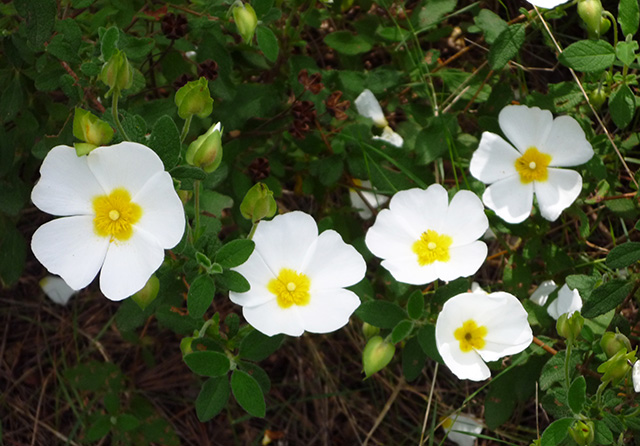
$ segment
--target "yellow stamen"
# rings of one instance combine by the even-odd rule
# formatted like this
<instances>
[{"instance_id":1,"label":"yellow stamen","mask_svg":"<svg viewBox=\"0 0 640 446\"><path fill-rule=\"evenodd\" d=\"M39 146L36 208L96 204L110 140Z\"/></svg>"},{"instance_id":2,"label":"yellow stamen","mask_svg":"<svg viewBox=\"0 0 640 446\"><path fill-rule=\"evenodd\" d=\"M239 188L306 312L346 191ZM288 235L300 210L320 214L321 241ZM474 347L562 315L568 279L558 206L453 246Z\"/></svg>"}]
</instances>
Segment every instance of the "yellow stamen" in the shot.
<instances>
[{"instance_id":1,"label":"yellow stamen","mask_svg":"<svg viewBox=\"0 0 640 446\"><path fill-rule=\"evenodd\" d=\"M515 167L520 176L520 179L523 184L527 184L536 181L542 182L547 180L548 176L548 170L547 168L553 158L549 155L538 151L536 147L529 147L524 155L516 160Z\"/></svg>"},{"instance_id":2,"label":"yellow stamen","mask_svg":"<svg viewBox=\"0 0 640 446\"><path fill-rule=\"evenodd\" d=\"M450 236L443 234L439 234L433 230L428 230L423 232L420 238L413 244L412 249L418 258L418 263L422 266L436 262L434 261L447 262L450 260L449 248L452 243L452 240Z\"/></svg>"},{"instance_id":3,"label":"yellow stamen","mask_svg":"<svg viewBox=\"0 0 640 446\"><path fill-rule=\"evenodd\" d=\"M310 302L310 279L306 275L287 268L281 269L277 278L271 279L267 285L267 289L276 296L278 305L282 308L288 308L293 305L304 306Z\"/></svg>"},{"instance_id":4,"label":"yellow stamen","mask_svg":"<svg viewBox=\"0 0 640 446\"><path fill-rule=\"evenodd\" d=\"M461 351L465 352L469 352L473 349L482 349L485 345L485 338L488 332L487 328L484 326L478 326L476 322L472 319L469 319L460 327L454 331L454 338L459 341Z\"/></svg>"},{"instance_id":5,"label":"yellow stamen","mask_svg":"<svg viewBox=\"0 0 640 446\"><path fill-rule=\"evenodd\" d=\"M94 198L92 203L95 214L94 223L94 230L99 236L106 237L110 237L111 241L115 239L122 241L129 239L133 233L132 225L138 222L142 215L142 208L137 204L132 202L129 192L123 188L116 188L108 195L103 195Z\"/></svg>"}]
</instances>

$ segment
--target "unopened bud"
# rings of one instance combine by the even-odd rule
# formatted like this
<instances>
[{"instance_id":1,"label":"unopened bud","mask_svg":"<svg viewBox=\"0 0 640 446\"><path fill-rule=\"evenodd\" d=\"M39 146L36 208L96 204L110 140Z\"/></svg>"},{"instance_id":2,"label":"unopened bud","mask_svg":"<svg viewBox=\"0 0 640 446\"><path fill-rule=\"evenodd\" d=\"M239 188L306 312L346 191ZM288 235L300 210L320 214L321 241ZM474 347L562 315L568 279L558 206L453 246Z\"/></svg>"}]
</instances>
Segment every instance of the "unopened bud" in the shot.
<instances>
[{"instance_id":1,"label":"unopened bud","mask_svg":"<svg viewBox=\"0 0 640 446\"><path fill-rule=\"evenodd\" d=\"M159 279L154 275L152 275L147 282L143 288L132 296L132 298L138 305L142 310L146 309L156 298L158 294L159 290Z\"/></svg>"},{"instance_id":2,"label":"unopened bud","mask_svg":"<svg viewBox=\"0 0 640 446\"><path fill-rule=\"evenodd\" d=\"M557 322L556 327L558 334L566 339L570 343L574 342L580 334L581 331L584 324L584 319L578 311L576 311L571 314L565 313L560 316Z\"/></svg>"},{"instance_id":3,"label":"unopened bud","mask_svg":"<svg viewBox=\"0 0 640 446\"><path fill-rule=\"evenodd\" d=\"M220 122L211 126L207 132L199 137L189 145L185 157L188 164L202 168L205 172L210 173L217 169L222 159L222 151L221 138L222 130Z\"/></svg>"},{"instance_id":4,"label":"unopened bud","mask_svg":"<svg viewBox=\"0 0 640 446\"><path fill-rule=\"evenodd\" d=\"M133 69L126 56L125 53L120 50L116 50L116 51L105 64L102 69L100 76L100 80L111 88L107 94L108 95L115 91L119 92L132 87L134 75Z\"/></svg>"},{"instance_id":5,"label":"unopened bud","mask_svg":"<svg viewBox=\"0 0 640 446\"><path fill-rule=\"evenodd\" d=\"M395 348L394 344L387 342L380 336L375 336L370 338L363 351L363 361L364 371L367 378L384 368L389 363L393 357L395 352Z\"/></svg>"},{"instance_id":6,"label":"unopened bud","mask_svg":"<svg viewBox=\"0 0 640 446\"><path fill-rule=\"evenodd\" d=\"M593 422L589 421L587 422L577 421L569 430L570 435L576 443L580 446L587 446L592 445L595 437L595 431L594 427Z\"/></svg>"},{"instance_id":7,"label":"unopened bud","mask_svg":"<svg viewBox=\"0 0 640 446\"><path fill-rule=\"evenodd\" d=\"M237 1L233 7L233 18L239 33L242 37L245 43L250 44L253 38L258 21L255 11L250 4L244 4L240 1Z\"/></svg>"},{"instance_id":8,"label":"unopened bud","mask_svg":"<svg viewBox=\"0 0 640 446\"><path fill-rule=\"evenodd\" d=\"M362 331L365 337L368 339L376 335L380 332L380 328L374 326L368 323L364 322L362 326Z\"/></svg>"},{"instance_id":9,"label":"unopened bud","mask_svg":"<svg viewBox=\"0 0 640 446\"><path fill-rule=\"evenodd\" d=\"M175 103L178 108L178 114L182 119L186 119L192 115L196 115L201 118L207 117L213 111L213 100L211 97L207 79L202 77L196 81L189 82L179 89L175 96Z\"/></svg>"},{"instance_id":10,"label":"unopened bud","mask_svg":"<svg viewBox=\"0 0 640 446\"><path fill-rule=\"evenodd\" d=\"M631 351L631 345L629 340L626 336L621 333L617 331L616 333L610 332L605 332L601 338L600 345L608 358L613 357L617 352L623 350L626 354L626 352Z\"/></svg>"},{"instance_id":11,"label":"unopened bud","mask_svg":"<svg viewBox=\"0 0 640 446\"><path fill-rule=\"evenodd\" d=\"M597 88L589 93L589 102L593 105L594 109L599 110L606 101L608 96L605 90L601 85Z\"/></svg>"},{"instance_id":12,"label":"unopened bud","mask_svg":"<svg viewBox=\"0 0 640 446\"><path fill-rule=\"evenodd\" d=\"M277 205L273 196L273 192L263 183L257 183L246 194L240 206L240 210L244 218L251 220L253 224L264 218L269 218L275 215L277 209Z\"/></svg>"},{"instance_id":13,"label":"unopened bud","mask_svg":"<svg viewBox=\"0 0 640 446\"><path fill-rule=\"evenodd\" d=\"M608 21L605 19L603 24L603 8L600 0L580 0L577 7L578 13L583 21L588 32L591 38L598 38L608 30Z\"/></svg>"},{"instance_id":14,"label":"unopened bud","mask_svg":"<svg viewBox=\"0 0 640 446\"><path fill-rule=\"evenodd\" d=\"M95 115L88 111L76 107L74 115L73 128L73 136L85 142L73 144L79 157L85 155L97 147L108 144L113 139L114 131L107 122L100 119Z\"/></svg>"},{"instance_id":15,"label":"unopened bud","mask_svg":"<svg viewBox=\"0 0 640 446\"><path fill-rule=\"evenodd\" d=\"M612 357L598 367L597 371L604 374L600 379L604 382L610 382L614 385L618 384L626 375L630 371L632 366L629 364L634 364L636 360L634 351L628 353L622 350L620 350Z\"/></svg>"}]
</instances>

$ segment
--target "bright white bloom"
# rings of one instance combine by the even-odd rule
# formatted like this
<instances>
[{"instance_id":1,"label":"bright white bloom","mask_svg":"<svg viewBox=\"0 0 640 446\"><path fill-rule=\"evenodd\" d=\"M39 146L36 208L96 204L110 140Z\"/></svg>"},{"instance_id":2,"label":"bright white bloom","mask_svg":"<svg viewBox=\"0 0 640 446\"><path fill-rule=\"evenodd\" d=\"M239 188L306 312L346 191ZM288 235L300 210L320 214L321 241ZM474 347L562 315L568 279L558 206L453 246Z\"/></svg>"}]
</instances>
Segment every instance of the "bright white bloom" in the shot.
<instances>
[{"instance_id":1,"label":"bright white bloom","mask_svg":"<svg viewBox=\"0 0 640 446\"><path fill-rule=\"evenodd\" d=\"M55 303L63 306L67 305L70 299L76 292L76 290L72 289L61 277L49 275L40 280L39 284L46 296Z\"/></svg>"},{"instance_id":2,"label":"bright white bloom","mask_svg":"<svg viewBox=\"0 0 640 446\"><path fill-rule=\"evenodd\" d=\"M571 0L527 0L527 2L535 6L547 9L552 9L562 4L564 4Z\"/></svg>"},{"instance_id":3,"label":"bright white bloom","mask_svg":"<svg viewBox=\"0 0 640 446\"><path fill-rule=\"evenodd\" d=\"M488 294L480 285L479 283L474 281L471 285L470 290L471 293L477 293Z\"/></svg>"},{"instance_id":4,"label":"bright white bloom","mask_svg":"<svg viewBox=\"0 0 640 446\"><path fill-rule=\"evenodd\" d=\"M442 427L448 432L447 439L461 446L475 446L477 435L481 433L483 429L483 425L474 418L460 414L446 418L442 423Z\"/></svg>"},{"instance_id":5,"label":"bright white bloom","mask_svg":"<svg viewBox=\"0 0 640 446\"><path fill-rule=\"evenodd\" d=\"M372 253L383 260L381 265L389 271L397 281L406 283L420 285L432 282L438 279L449 281L474 274L481 266L487 255L487 247L485 243L477 240L485 233L488 223L481 200L470 191L457 192L449 204L447 191L441 185L433 184L427 189L411 189L398 192L391 199L389 209L382 210L378 215L374 224L367 232L365 240L367 246Z\"/></svg>"},{"instance_id":6,"label":"bright white bloom","mask_svg":"<svg viewBox=\"0 0 640 446\"><path fill-rule=\"evenodd\" d=\"M353 179L355 186L367 189L371 189L370 191L365 190L361 190L359 195L354 188L349 188L349 196L351 201L352 207L358 210L359 217L365 220L370 218L373 215L369 207L376 209L378 208L388 201L388 197L377 193L372 188L372 185L370 181L364 180Z\"/></svg>"},{"instance_id":7,"label":"bright white bloom","mask_svg":"<svg viewBox=\"0 0 640 446\"><path fill-rule=\"evenodd\" d=\"M632 371L632 381L635 393L640 393L640 361L636 361L633 366Z\"/></svg>"},{"instance_id":8,"label":"bright white bloom","mask_svg":"<svg viewBox=\"0 0 640 446\"><path fill-rule=\"evenodd\" d=\"M36 258L52 273L61 276L71 288L78 290L90 284L101 269L100 286L103 295L112 300L122 300L143 288L151 275L162 263L165 249L171 248L179 242L184 231L185 219L182 205L174 189L171 176L165 171L161 160L151 149L138 143L124 142L119 144L95 149L86 156L77 157L74 147L56 146L47 155L40 169L41 177L31 193L32 202L42 211L61 217L42 225L34 234L31 245Z\"/></svg>"},{"instance_id":9,"label":"bright white bloom","mask_svg":"<svg viewBox=\"0 0 640 446\"><path fill-rule=\"evenodd\" d=\"M547 312L553 319L558 320L561 315L565 313L572 313L576 311L580 311L582 307L582 300L578 290L571 290L565 283L558 292L557 298L551 302L547 308ZM542 283L534 292L530 298L533 302L541 306L545 305L550 294L558 288L553 279Z\"/></svg>"},{"instance_id":10,"label":"bright white bloom","mask_svg":"<svg viewBox=\"0 0 640 446\"><path fill-rule=\"evenodd\" d=\"M452 372L460 379L468 379L479 382L490 377L490 371L484 361L495 361L505 356L519 353L529 346L533 338L531 329L527 320L527 313L516 297L504 292L495 292L490 294L474 293L462 293L448 300L439 315L436 324L436 344L441 357Z\"/></svg>"},{"instance_id":11,"label":"bright white bloom","mask_svg":"<svg viewBox=\"0 0 640 446\"><path fill-rule=\"evenodd\" d=\"M508 223L517 223L524 221L530 214L535 192L542 217L553 222L560 216L561 212L572 204L578 196L582 187L582 178L578 172L557 167L577 166L586 162L593 156L593 150L578 122L570 116L561 116L554 119L550 111L532 107L509 105L498 114L500 127L513 146L494 133L484 131L478 148L473 154L470 165L470 172L476 178L489 185L483 195L484 204Z\"/></svg>"},{"instance_id":12,"label":"bright white bloom","mask_svg":"<svg viewBox=\"0 0 640 446\"><path fill-rule=\"evenodd\" d=\"M257 330L269 336L283 333L292 336L300 336L305 330L314 333L326 333L334 331L347 324L351 315L361 303L355 293L343 288L356 284L364 277L366 266L364 259L352 246L346 244L336 231L328 230L319 235L316 223L312 217L299 211L276 216L273 220L260 222L253 237L256 249L245 263L233 269L244 276L251 285L250 291L244 293L230 292L229 296L233 302L242 306L245 319Z\"/></svg>"},{"instance_id":13,"label":"bright white bloom","mask_svg":"<svg viewBox=\"0 0 640 446\"><path fill-rule=\"evenodd\" d=\"M372 119L377 128L383 129L381 136L374 136L373 139L385 141L397 147L402 147L403 143L403 138L392 130L386 119L379 103L371 91L366 89L356 98L355 103L358 113L362 116Z\"/></svg>"}]
</instances>

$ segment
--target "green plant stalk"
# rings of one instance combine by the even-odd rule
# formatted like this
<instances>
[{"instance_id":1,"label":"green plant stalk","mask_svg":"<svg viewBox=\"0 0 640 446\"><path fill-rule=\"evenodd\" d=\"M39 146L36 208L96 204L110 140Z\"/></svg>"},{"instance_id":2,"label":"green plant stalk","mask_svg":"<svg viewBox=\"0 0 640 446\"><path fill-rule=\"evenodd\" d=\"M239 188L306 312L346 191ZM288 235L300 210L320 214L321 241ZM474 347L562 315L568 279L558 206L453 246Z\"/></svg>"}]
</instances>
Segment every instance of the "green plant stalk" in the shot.
<instances>
[{"instance_id":1,"label":"green plant stalk","mask_svg":"<svg viewBox=\"0 0 640 446\"><path fill-rule=\"evenodd\" d=\"M572 342L568 340L567 342L567 346L564 363L565 385L568 393L571 384L570 379L570 374L569 370L571 353L572 351L573 342Z\"/></svg>"},{"instance_id":2,"label":"green plant stalk","mask_svg":"<svg viewBox=\"0 0 640 446\"><path fill-rule=\"evenodd\" d=\"M251 240L253 237L257 229L258 225L260 221L258 221L254 223L251 229L249 235L248 233L247 239Z\"/></svg>"},{"instance_id":3,"label":"green plant stalk","mask_svg":"<svg viewBox=\"0 0 640 446\"><path fill-rule=\"evenodd\" d=\"M194 220L193 237L193 241L196 242L199 236L200 218L200 180L194 180L193 186L194 188Z\"/></svg>"},{"instance_id":4,"label":"green plant stalk","mask_svg":"<svg viewBox=\"0 0 640 446\"><path fill-rule=\"evenodd\" d=\"M189 131L193 115L189 115L185 121L183 127L180 138L182 144L185 141Z\"/></svg>"},{"instance_id":5,"label":"green plant stalk","mask_svg":"<svg viewBox=\"0 0 640 446\"><path fill-rule=\"evenodd\" d=\"M596 392L596 404L599 409L601 404L602 395L605 389L609 383L609 380L605 382L601 383Z\"/></svg>"},{"instance_id":6,"label":"green plant stalk","mask_svg":"<svg viewBox=\"0 0 640 446\"><path fill-rule=\"evenodd\" d=\"M205 322L200 330L199 330L197 338L201 338L205 335L208 328L210 326L214 323L213 319L210 319Z\"/></svg>"},{"instance_id":7,"label":"green plant stalk","mask_svg":"<svg viewBox=\"0 0 640 446\"><path fill-rule=\"evenodd\" d=\"M112 115L118 131L121 135L123 139L127 141L131 141L130 137L128 136L121 123L119 118L118 107L118 103L120 92L118 89L114 89L112 96Z\"/></svg>"},{"instance_id":8,"label":"green plant stalk","mask_svg":"<svg viewBox=\"0 0 640 446\"><path fill-rule=\"evenodd\" d=\"M605 10L604 12L603 10L603 15L609 18L613 28L614 38L614 46L613 44L614 50L617 46L618 42L618 31L617 20L609 11ZM612 64L609 69L609 77L613 83L613 64ZM624 76L623 78L623 84L625 81Z\"/></svg>"}]
</instances>

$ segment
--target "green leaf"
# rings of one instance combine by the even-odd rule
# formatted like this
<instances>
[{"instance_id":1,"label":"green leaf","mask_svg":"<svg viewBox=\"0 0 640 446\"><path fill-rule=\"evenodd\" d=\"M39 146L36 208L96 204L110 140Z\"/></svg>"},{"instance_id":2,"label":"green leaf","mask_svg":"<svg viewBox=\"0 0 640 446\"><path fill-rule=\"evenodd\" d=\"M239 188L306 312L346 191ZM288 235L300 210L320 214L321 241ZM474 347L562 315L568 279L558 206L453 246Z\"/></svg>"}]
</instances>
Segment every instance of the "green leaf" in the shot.
<instances>
[{"instance_id":1,"label":"green leaf","mask_svg":"<svg viewBox=\"0 0 640 446\"><path fill-rule=\"evenodd\" d=\"M195 351L184 356L184 360L188 367L195 373L203 376L216 377L224 375L229 371L230 365L229 359L222 353L211 351Z\"/></svg>"},{"instance_id":2,"label":"green leaf","mask_svg":"<svg viewBox=\"0 0 640 446\"><path fill-rule=\"evenodd\" d=\"M354 35L347 31L336 31L326 36L324 40L327 45L342 54L349 55L355 55L367 52L372 49L372 45L362 37L358 35Z\"/></svg>"},{"instance_id":3,"label":"green leaf","mask_svg":"<svg viewBox=\"0 0 640 446\"><path fill-rule=\"evenodd\" d=\"M574 421L572 418L563 418L553 422L551 425L549 425L542 435L541 440L540 446L557 446L564 440L568 433L569 428L573 425Z\"/></svg>"},{"instance_id":4,"label":"green leaf","mask_svg":"<svg viewBox=\"0 0 640 446\"><path fill-rule=\"evenodd\" d=\"M233 394L236 400L243 409L251 415L258 417L264 417L266 413L266 406L263 393L261 388L257 381L246 372L239 370L235 370L232 375L231 380L231 386Z\"/></svg>"},{"instance_id":5,"label":"green leaf","mask_svg":"<svg viewBox=\"0 0 640 446\"><path fill-rule=\"evenodd\" d=\"M422 316L424 308L424 296L421 290L416 290L411 294L407 303L407 311L409 316L413 319L418 319Z\"/></svg>"},{"instance_id":6,"label":"green leaf","mask_svg":"<svg viewBox=\"0 0 640 446\"><path fill-rule=\"evenodd\" d=\"M213 301L216 289L214 280L209 275L200 275L194 280L189 289L187 299L187 305L189 316L195 319L201 319Z\"/></svg>"},{"instance_id":7,"label":"green leaf","mask_svg":"<svg viewBox=\"0 0 640 446\"><path fill-rule=\"evenodd\" d=\"M172 177L178 180L186 179L201 180L206 179L206 173L201 169L196 167L190 166L178 166L171 169L170 173Z\"/></svg>"},{"instance_id":8,"label":"green leaf","mask_svg":"<svg viewBox=\"0 0 640 446\"><path fill-rule=\"evenodd\" d=\"M393 328L402 320L406 318L406 315L403 309L396 304L388 301L376 300L377 301L366 302L360 305L355 314L363 320L363 321L380 328Z\"/></svg>"},{"instance_id":9,"label":"green leaf","mask_svg":"<svg viewBox=\"0 0 640 446\"><path fill-rule=\"evenodd\" d=\"M619 4L618 21L620 24L623 35L635 35L638 30L640 19L640 8L637 0L620 0Z\"/></svg>"},{"instance_id":10,"label":"green leaf","mask_svg":"<svg viewBox=\"0 0 640 446\"><path fill-rule=\"evenodd\" d=\"M598 281L596 277L584 275L568 275L565 280L570 289L577 289L579 292L582 299L584 300L588 299L596 285Z\"/></svg>"},{"instance_id":11,"label":"green leaf","mask_svg":"<svg viewBox=\"0 0 640 446\"><path fill-rule=\"evenodd\" d=\"M474 19L475 24L483 31L486 42L492 45L498 38L501 32L508 28L508 24L498 15L488 9L483 8Z\"/></svg>"},{"instance_id":12,"label":"green leaf","mask_svg":"<svg viewBox=\"0 0 640 446\"><path fill-rule=\"evenodd\" d=\"M581 413L586 400L586 382L584 376L579 376L574 380L569 389L568 396L568 402L571 409L576 415Z\"/></svg>"},{"instance_id":13,"label":"green leaf","mask_svg":"<svg viewBox=\"0 0 640 446\"><path fill-rule=\"evenodd\" d=\"M107 62L115 52L118 49L119 31L117 27L110 27L104 31L101 37L101 52L103 61Z\"/></svg>"},{"instance_id":14,"label":"green leaf","mask_svg":"<svg viewBox=\"0 0 640 446\"><path fill-rule=\"evenodd\" d=\"M457 2L457 0L428 0L430 1L424 2L425 6L419 9L417 14L412 15L418 19L413 21L415 21L415 27L419 29L419 32L433 27L439 23L445 16L455 10Z\"/></svg>"},{"instance_id":15,"label":"green leaf","mask_svg":"<svg viewBox=\"0 0 640 446\"><path fill-rule=\"evenodd\" d=\"M268 336L256 330L254 330L242 340L239 349L239 358L246 359L258 362L268 357L279 348L284 338L284 335Z\"/></svg>"},{"instance_id":16,"label":"green leaf","mask_svg":"<svg viewBox=\"0 0 640 446\"><path fill-rule=\"evenodd\" d=\"M633 283L620 279L616 279L602 285L594 290L588 300L585 300L581 313L585 318L593 318L609 311L615 308L624 301L631 291L633 287Z\"/></svg>"},{"instance_id":17,"label":"green leaf","mask_svg":"<svg viewBox=\"0 0 640 446\"><path fill-rule=\"evenodd\" d=\"M255 244L252 240L244 239L236 239L224 245L216 254L215 261L225 268L232 268L241 265L246 262L254 250Z\"/></svg>"},{"instance_id":18,"label":"green leaf","mask_svg":"<svg viewBox=\"0 0 640 446\"><path fill-rule=\"evenodd\" d=\"M408 382L415 380L420 374L424 366L427 357L420 345L417 337L411 337L406 343L402 351L402 366L403 374Z\"/></svg>"},{"instance_id":19,"label":"green leaf","mask_svg":"<svg viewBox=\"0 0 640 446\"><path fill-rule=\"evenodd\" d=\"M638 42L636 41L620 41L616 46L616 57L626 65L632 65L636 58L636 53L639 47Z\"/></svg>"},{"instance_id":20,"label":"green leaf","mask_svg":"<svg viewBox=\"0 0 640 446\"><path fill-rule=\"evenodd\" d=\"M181 149L180 133L173 119L166 115L164 115L157 120L154 125L149 140L149 146L153 151L157 153L160 158L163 162L165 170L171 170L178 162Z\"/></svg>"},{"instance_id":21,"label":"green leaf","mask_svg":"<svg viewBox=\"0 0 640 446\"><path fill-rule=\"evenodd\" d=\"M127 432L137 428L140 424L140 420L131 414L123 414L118 416L116 422L116 427L122 432Z\"/></svg>"},{"instance_id":22,"label":"green leaf","mask_svg":"<svg viewBox=\"0 0 640 446\"><path fill-rule=\"evenodd\" d=\"M484 403L485 413L485 421L489 429L494 430L498 427L503 424L511 418L517 403L513 390L513 375L510 375L511 380L505 381L506 377L500 378L500 382L491 385L486 395Z\"/></svg>"},{"instance_id":23,"label":"green leaf","mask_svg":"<svg viewBox=\"0 0 640 446\"><path fill-rule=\"evenodd\" d=\"M398 323L394 328L391 334L391 343L397 343L403 340L410 334L413 329L413 322L408 320L403 320Z\"/></svg>"},{"instance_id":24,"label":"green leaf","mask_svg":"<svg viewBox=\"0 0 640 446\"><path fill-rule=\"evenodd\" d=\"M256 30L256 36L259 48L260 48L265 56L269 61L274 62L277 60L279 51L278 41L274 33L267 27L263 26L259 26Z\"/></svg>"},{"instance_id":25,"label":"green leaf","mask_svg":"<svg viewBox=\"0 0 640 446\"><path fill-rule=\"evenodd\" d=\"M9 85L5 88L0 97L0 121L7 122L13 119L22 108L24 101L24 95L19 77L15 76Z\"/></svg>"},{"instance_id":26,"label":"green leaf","mask_svg":"<svg viewBox=\"0 0 640 446\"><path fill-rule=\"evenodd\" d=\"M629 86L626 84L622 84L613 92L609 98L609 111L614 122L618 128L622 129L628 126L631 122L635 113L636 102L635 97Z\"/></svg>"},{"instance_id":27,"label":"green leaf","mask_svg":"<svg viewBox=\"0 0 640 446\"><path fill-rule=\"evenodd\" d=\"M614 62L616 57L614 47L604 40L582 40L572 44L565 49L559 57L559 61L563 64L577 71L586 72L592 72L603 71L610 67Z\"/></svg>"},{"instance_id":28,"label":"green leaf","mask_svg":"<svg viewBox=\"0 0 640 446\"><path fill-rule=\"evenodd\" d=\"M431 324L426 324L418 331L417 336L418 341L422 349L426 355L442 364L445 364L438 351L435 339L435 325Z\"/></svg>"},{"instance_id":29,"label":"green leaf","mask_svg":"<svg viewBox=\"0 0 640 446\"><path fill-rule=\"evenodd\" d=\"M499 34L491 48L488 55L489 66L494 70L498 70L505 66L509 60L515 57L518 53L525 40L525 26L522 24L516 24L508 27Z\"/></svg>"},{"instance_id":30,"label":"green leaf","mask_svg":"<svg viewBox=\"0 0 640 446\"><path fill-rule=\"evenodd\" d=\"M448 153L452 135L459 133L459 127L456 117L450 114L442 114L437 116L429 118L425 127L421 130L416 139L415 148L417 156L416 163L419 165L425 165L430 163Z\"/></svg>"},{"instance_id":31,"label":"green leaf","mask_svg":"<svg viewBox=\"0 0 640 446\"><path fill-rule=\"evenodd\" d=\"M219 376L221 377L211 378L204 383L198 396L195 403L196 413L200 422L205 422L210 420L223 410L228 400L230 393L230 388L229 381L226 376Z\"/></svg>"},{"instance_id":32,"label":"green leaf","mask_svg":"<svg viewBox=\"0 0 640 446\"><path fill-rule=\"evenodd\" d=\"M398 27L392 26L394 27L382 27L377 29L376 34L381 37L387 40L394 42L399 42L408 41L412 35L410 31Z\"/></svg>"},{"instance_id":33,"label":"green leaf","mask_svg":"<svg viewBox=\"0 0 640 446\"><path fill-rule=\"evenodd\" d=\"M242 293L249 291L251 287L250 283L239 273L235 271L227 269L221 274L215 276L217 281L224 287L231 291Z\"/></svg>"},{"instance_id":34,"label":"green leaf","mask_svg":"<svg viewBox=\"0 0 640 446\"><path fill-rule=\"evenodd\" d=\"M109 432L112 426L109 415L100 415L93 423L89 428L86 433L85 438L86 441L96 441L106 436Z\"/></svg>"},{"instance_id":35,"label":"green leaf","mask_svg":"<svg viewBox=\"0 0 640 446\"><path fill-rule=\"evenodd\" d=\"M5 286L10 286L16 283L20 277L22 273L26 259L27 245L23 236L13 225L6 225L2 233L0 233L0 261L0 282Z\"/></svg>"},{"instance_id":36,"label":"green leaf","mask_svg":"<svg viewBox=\"0 0 640 446\"><path fill-rule=\"evenodd\" d=\"M611 431L607 425L601 420L594 420L595 428L595 433L594 444L600 445L604 446L613 443L613 435Z\"/></svg>"},{"instance_id":37,"label":"green leaf","mask_svg":"<svg viewBox=\"0 0 640 446\"><path fill-rule=\"evenodd\" d=\"M274 1L275 0L253 0L252 5L256 14L258 18L260 18L265 14L270 11L273 5Z\"/></svg>"},{"instance_id":38,"label":"green leaf","mask_svg":"<svg viewBox=\"0 0 640 446\"><path fill-rule=\"evenodd\" d=\"M26 28L29 43L36 49L40 49L53 33L57 11L57 4L55 0L15 0L15 6L16 10L26 21Z\"/></svg>"},{"instance_id":39,"label":"green leaf","mask_svg":"<svg viewBox=\"0 0 640 446\"><path fill-rule=\"evenodd\" d=\"M639 261L640 261L640 242L627 242L612 249L607 256L606 261L607 266L615 269L628 267Z\"/></svg>"}]
</instances>

